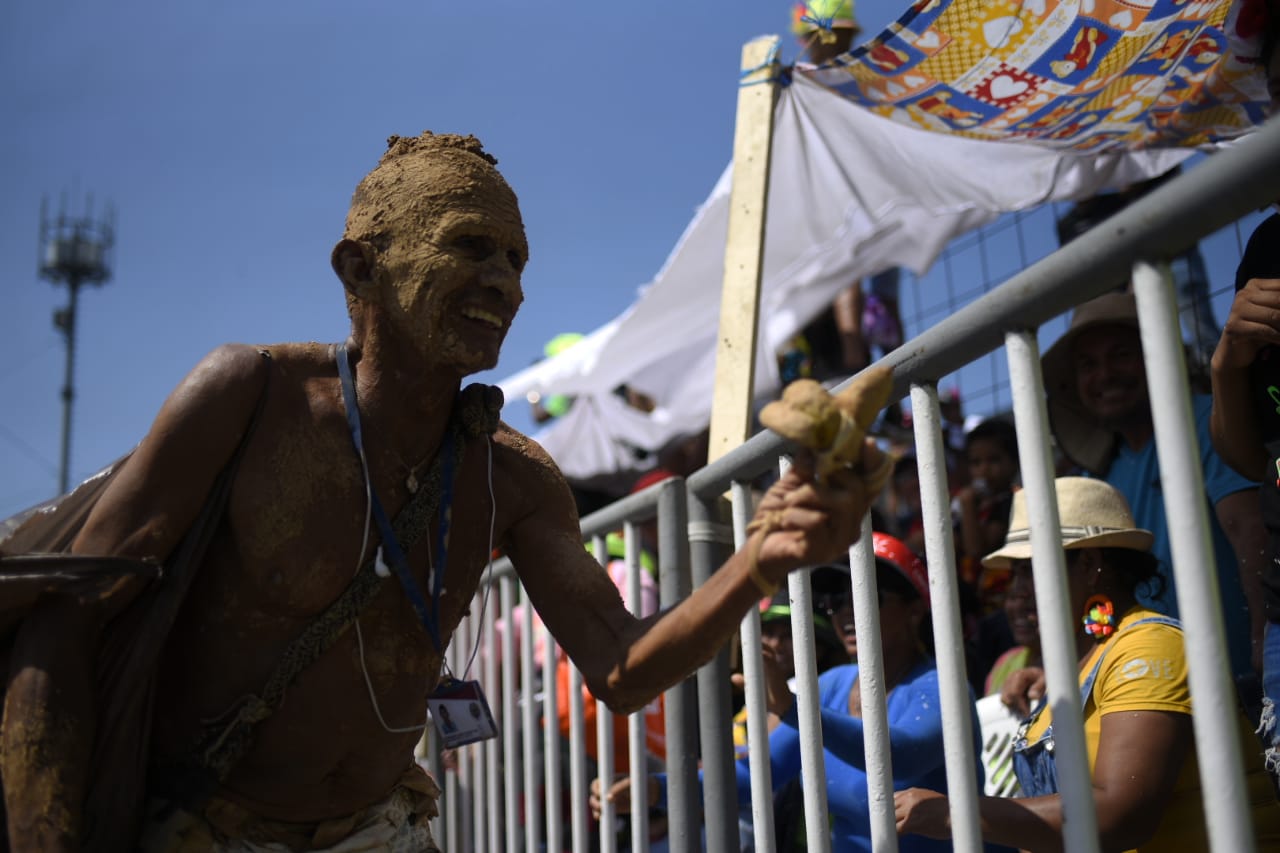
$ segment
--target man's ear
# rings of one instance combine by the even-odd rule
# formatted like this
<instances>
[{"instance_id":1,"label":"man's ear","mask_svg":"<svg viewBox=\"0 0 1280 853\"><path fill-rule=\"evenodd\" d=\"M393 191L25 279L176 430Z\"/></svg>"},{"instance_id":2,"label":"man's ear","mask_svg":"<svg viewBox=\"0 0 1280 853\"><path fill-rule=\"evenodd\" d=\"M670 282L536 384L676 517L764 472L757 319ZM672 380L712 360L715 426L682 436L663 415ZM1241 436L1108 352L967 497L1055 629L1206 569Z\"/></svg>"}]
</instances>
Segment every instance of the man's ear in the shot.
<instances>
[{"instance_id":1,"label":"man's ear","mask_svg":"<svg viewBox=\"0 0 1280 853\"><path fill-rule=\"evenodd\" d=\"M358 299L368 301L372 298L375 282L376 256L374 248L370 244L360 241L344 238L335 245L331 255L331 263L332 267L348 292Z\"/></svg>"}]
</instances>

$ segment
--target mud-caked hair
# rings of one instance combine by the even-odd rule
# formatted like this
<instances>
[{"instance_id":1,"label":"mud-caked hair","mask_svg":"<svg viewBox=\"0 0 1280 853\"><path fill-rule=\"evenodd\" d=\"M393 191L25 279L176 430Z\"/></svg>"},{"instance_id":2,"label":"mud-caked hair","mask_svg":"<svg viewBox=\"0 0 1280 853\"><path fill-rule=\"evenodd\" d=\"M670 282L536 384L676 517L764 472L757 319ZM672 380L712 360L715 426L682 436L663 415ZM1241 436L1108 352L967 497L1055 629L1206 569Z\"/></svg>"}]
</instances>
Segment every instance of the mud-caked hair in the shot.
<instances>
[{"instance_id":1,"label":"mud-caked hair","mask_svg":"<svg viewBox=\"0 0 1280 853\"><path fill-rule=\"evenodd\" d=\"M461 186L496 183L510 192L510 188L496 168L498 160L486 151L479 139L471 135L441 134L426 131L415 137L389 136L385 151L375 168L362 179L355 189L345 223L344 238L369 244L379 253L386 251L397 235L426 233L440 200L457 192L459 184L447 181L441 186L439 169L444 166L461 178ZM354 317L359 300L348 291L347 298L348 313Z\"/></svg>"},{"instance_id":2,"label":"mud-caked hair","mask_svg":"<svg viewBox=\"0 0 1280 853\"><path fill-rule=\"evenodd\" d=\"M497 159L485 151L482 142L473 135L439 134L426 131L415 137L389 136L386 149L375 168L362 179L355 189L347 217L344 236L350 239L366 241L380 249L386 249L391 225L385 206L388 200L399 192L407 172L422 163L447 158L457 154L471 155L477 159L476 167L488 170L501 181L501 175L496 171Z\"/></svg>"}]
</instances>

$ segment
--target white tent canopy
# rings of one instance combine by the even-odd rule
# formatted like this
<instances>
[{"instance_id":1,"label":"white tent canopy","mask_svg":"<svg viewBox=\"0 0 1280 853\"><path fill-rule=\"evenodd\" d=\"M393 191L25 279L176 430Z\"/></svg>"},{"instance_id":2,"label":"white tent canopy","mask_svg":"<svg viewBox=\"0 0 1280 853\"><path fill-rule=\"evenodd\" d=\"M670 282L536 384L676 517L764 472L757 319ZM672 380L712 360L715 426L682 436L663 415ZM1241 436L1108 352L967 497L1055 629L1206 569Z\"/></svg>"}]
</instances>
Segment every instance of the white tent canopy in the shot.
<instances>
[{"instance_id":1,"label":"white tent canopy","mask_svg":"<svg viewBox=\"0 0 1280 853\"><path fill-rule=\"evenodd\" d=\"M1163 173L1192 154L1186 149L1078 154L1023 144L981 141L917 130L879 117L798 75L780 94L775 119L761 298L756 394L775 395L779 381L774 353L850 283L896 265L922 275L952 239L1008 213L1052 201L1083 198ZM625 383L654 397L660 409L651 417L621 419L612 407L582 406L577 417L561 419L537 436L554 458L577 476L616 470L635 455L607 448L629 445L655 451L675 437L702 429L710 416L732 167L726 170L686 230L661 271L624 313L563 354L529 367L500 383L509 400L524 398L528 392L600 396Z\"/></svg>"}]
</instances>

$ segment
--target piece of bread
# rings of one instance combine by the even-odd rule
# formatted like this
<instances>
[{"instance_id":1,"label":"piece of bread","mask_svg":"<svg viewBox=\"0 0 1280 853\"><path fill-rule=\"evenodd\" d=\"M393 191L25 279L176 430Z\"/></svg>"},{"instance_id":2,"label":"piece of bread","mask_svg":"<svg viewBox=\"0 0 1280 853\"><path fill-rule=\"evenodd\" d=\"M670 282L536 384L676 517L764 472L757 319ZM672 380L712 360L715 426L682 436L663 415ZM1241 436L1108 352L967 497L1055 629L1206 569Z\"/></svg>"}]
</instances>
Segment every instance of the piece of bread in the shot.
<instances>
[{"instance_id":1,"label":"piece of bread","mask_svg":"<svg viewBox=\"0 0 1280 853\"><path fill-rule=\"evenodd\" d=\"M761 422L769 429L813 452L815 460L815 477L820 481L832 472L843 467L855 467L860 463L866 434L879 412L887 404L892 388L892 372L888 367L874 366L863 371L845 390L833 395L816 381L805 379L795 381L788 385L780 399L765 406L760 415ZM874 472L864 471L872 479L878 479L885 473L879 469L893 464L884 456Z\"/></svg>"}]
</instances>

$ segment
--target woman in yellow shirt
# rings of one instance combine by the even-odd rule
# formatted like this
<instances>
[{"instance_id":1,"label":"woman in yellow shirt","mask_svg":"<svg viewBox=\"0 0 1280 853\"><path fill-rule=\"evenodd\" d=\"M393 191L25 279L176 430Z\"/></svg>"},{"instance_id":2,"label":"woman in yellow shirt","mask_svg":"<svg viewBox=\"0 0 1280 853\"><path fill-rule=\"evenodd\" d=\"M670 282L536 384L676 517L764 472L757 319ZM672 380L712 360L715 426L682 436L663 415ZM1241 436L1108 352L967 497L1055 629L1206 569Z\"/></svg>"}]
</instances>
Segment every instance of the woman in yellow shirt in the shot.
<instances>
[{"instance_id":1,"label":"woman in yellow shirt","mask_svg":"<svg viewBox=\"0 0 1280 853\"><path fill-rule=\"evenodd\" d=\"M1135 589L1157 577L1150 532L1136 528L1124 497L1101 480L1063 477L1056 482L1063 547L1066 551L1068 587L1073 612L1083 613L1079 673L1085 734L1102 850L1201 851L1210 849L1202 806L1200 776L1194 748L1188 670L1181 629L1176 621L1137 605ZM1033 851L1062 850L1063 811L1054 773L1052 719L1043 700L1023 727L1015 761L1025 799L981 798L980 813L984 839ZM1237 726L1246 770L1246 789L1259 851L1280 849L1280 806L1262 762L1262 746L1241 713ZM949 809L945 796L922 789L909 789L894 796L899 832L949 838ZM1006 545L983 560L986 566L1019 568L1031 555L1025 492L1016 494Z\"/></svg>"}]
</instances>

